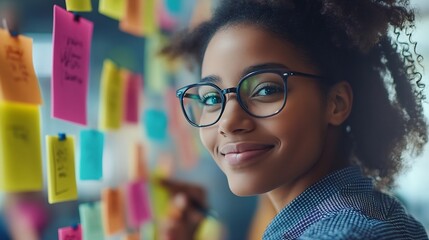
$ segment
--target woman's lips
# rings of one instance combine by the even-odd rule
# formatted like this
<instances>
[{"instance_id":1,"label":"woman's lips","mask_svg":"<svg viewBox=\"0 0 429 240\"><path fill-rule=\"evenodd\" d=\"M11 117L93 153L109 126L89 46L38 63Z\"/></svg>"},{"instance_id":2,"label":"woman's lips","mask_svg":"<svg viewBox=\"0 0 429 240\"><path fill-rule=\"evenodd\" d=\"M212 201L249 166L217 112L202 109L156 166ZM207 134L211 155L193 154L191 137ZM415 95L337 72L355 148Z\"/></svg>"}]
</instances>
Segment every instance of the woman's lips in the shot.
<instances>
[{"instance_id":1,"label":"woman's lips","mask_svg":"<svg viewBox=\"0 0 429 240\"><path fill-rule=\"evenodd\" d=\"M234 167L238 167L253 163L258 160L257 156L261 155L269 151L273 148L273 145L260 144L248 143L241 143L235 144L229 144L223 145L220 149L221 154L225 157L226 162L230 165Z\"/></svg>"}]
</instances>

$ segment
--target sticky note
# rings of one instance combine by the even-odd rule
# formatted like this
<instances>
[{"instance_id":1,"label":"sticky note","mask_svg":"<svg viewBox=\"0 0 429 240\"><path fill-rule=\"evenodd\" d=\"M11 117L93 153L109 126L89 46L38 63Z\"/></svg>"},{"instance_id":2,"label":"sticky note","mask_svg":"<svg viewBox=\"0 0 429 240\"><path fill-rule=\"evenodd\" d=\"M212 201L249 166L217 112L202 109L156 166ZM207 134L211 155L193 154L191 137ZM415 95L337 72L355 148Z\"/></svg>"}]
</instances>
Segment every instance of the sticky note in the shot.
<instances>
[{"instance_id":1,"label":"sticky note","mask_svg":"<svg viewBox=\"0 0 429 240\"><path fill-rule=\"evenodd\" d=\"M143 29L143 25L142 12L143 4L142 0L125 0L125 12L123 17L120 22L119 26L120 30L136 36L143 36L144 34Z\"/></svg>"},{"instance_id":2,"label":"sticky note","mask_svg":"<svg viewBox=\"0 0 429 240\"><path fill-rule=\"evenodd\" d=\"M110 236L121 231L125 229L125 217L124 204L122 194L120 190L118 189L107 188L102 190L101 196L102 206L102 215L104 230L106 236Z\"/></svg>"},{"instance_id":3,"label":"sticky note","mask_svg":"<svg viewBox=\"0 0 429 240\"><path fill-rule=\"evenodd\" d=\"M140 237L139 232L135 232L133 233L127 233L123 236L122 240L140 240ZM152 238L150 239L154 239L156 238ZM151 238L146 238L149 239Z\"/></svg>"},{"instance_id":4,"label":"sticky note","mask_svg":"<svg viewBox=\"0 0 429 240\"><path fill-rule=\"evenodd\" d=\"M225 232L224 232L222 224L216 219L212 217L206 217L201 223L198 228L195 234L195 240L201 240L214 239L212 240L219 239L224 239L225 237Z\"/></svg>"},{"instance_id":5,"label":"sticky note","mask_svg":"<svg viewBox=\"0 0 429 240\"><path fill-rule=\"evenodd\" d=\"M150 189L152 206L154 218L159 220L167 216L168 208L170 201L170 195L167 189L166 189L158 183L157 179L169 177L163 173L159 168L156 168L154 172L152 174L152 181L150 181Z\"/></svg>"},{"instance_id":6,"label":"sticky note","mask_svg":"<svg viewBox=\"0 0 429 240\"><path fill-rule=\"evenodd\" d=\"M147 162L146 154L144 146L140 143L138 142L133 145L133 149L132 160L130 166L130 172L131 180L138 181L145 181L149 180L149 176Z\"/></svg>"},{"instance_id":7,"label":"sticky note","mask_svg":"<svg viewBox=\"0 0 429 240\"><path fill-rule=\"evenodd\" d=\"M112 61L107 59L103 64L103 68L101 77L100 90L100 110L99 125L100 129L105 130L112 130L119 129L122 123L124 95L124 82L122 81L120 69Z\"/></svg>"},{"instance_id":8,"label":"sticky note","mask_svg":"<svg viewBox=\"0 0 429 240\"><path fill-rule=\"evenodd\" d=\"M146 109L144 113L143 124L144 125L147 136L150 140L161 141L166 139L167 133L167 123L168 125L167 117L166 113L164 111L157 109Z\"/></svg>"},{"instance_id":9,"label":"sticky note","mask_svg":"<svg viewBox=\"0 0 429 240\"><path fill-rule=\"evenodd\" d=\"M84 125L87 125L87 103L90 55L91 44L93 29L93 23L81 17L76 21L74 15L58 6L54 5L53 45L53 58L52 91L52 116L64 120Z\"/></svg>"},{"instance_id":10,"label":"sticky note","mask_svg":"<svg viewBox=\"0 0 429 240\"><path fill-rule=\"evenodd\" d=\"M158 21L161 28L167 30L173 30L177 25L177 21L172 15L166 8L166 4L165 1L159 1L157 9ZM181 2L176 0L173 2L179 2L177 3Z\"/></svg>"},{"instance_id":11,"label":"sticky note","mask_svg":"<svg viewBox=\"0 0 429 240\"><path fill-rule=\"evenodd\" d=\"M91 0L66 0L66 5L67 11L86 12L92 11L92 7Z\"/></svg>"},{"instance_id":12,"label":"sticky note","mask_svg":"<svg viewBox=\"0 0 429 240\"><path fill-rule=\"evenodd\" d=\"M77 226L73 226L61 228L58 229L58 240L82 240L82 229L80 224L75 225Z\"/></svg>"},{"instance_id":13,"label":"sticky note","mask_svg":"<svg viewBox=\"0 0 429 240\"><path fill-rule=\"evenodd\" d=\"M104 139L104 135L102 132L95 130L82 130L80 133L80 173L79 175L81 180L98 180L102 178L103 159Z\"/></svg>"},{"instance_id":14,"label":"sticky note","mask_svg":"<svg viewBox=\"0 0 429 240\"><path fill-rule=\"evenodd\" d=\"M151 215L150 200L148 191L146 183L141 181L133 181L126 184L125 189L126 197L127 215L128 225L132 227L137 228L143 223L151 219Z\"/></svg>"},{"instance_id":15,"label":"sticky note","mask_svg":"<svg viewBox=\"0 0 429 240\"><path fill-rule=\"evenodd\" d=\"M49 203L53 203L73 200L77 200L77 190L75 172L74 141L74 136L68 136L64 139L61 139L57 136L46 136L48 177L48 199Z\"/></svg>"},{"instance_id":16,"label":"sticky note","mask_svg":"<svg viewBox=\"0 0 429 240\"><path fill-rule=\"evenodd\" d=\"M147 221L149 222L145 222L140 228L140 239L158 239L157 234L156 223L155 225L154 221Z\"/></svg>"},{"instance_id":17,"label":"sticky note","mask_svg":"<svg viewBox=\"0 0 429 240\"><path fill-rule=\"evenodd\" d=\"M101 212L101 202L97 202L89 203L83 203L79 205L79 212L82 229L83 240L104 240L104 236L102 219Z\"/></svg>"},{"instance_id":18,"label":"sticky note","mask_svg":"<svg viewBox=\"0 0 429 240\"><path fill-rule=\"evenodd\" d=\"M43 189L42 160L40 122L40 110L38 105L29 105L16 103L0 102L0 189L6 191L38 191Z\"/></svg>"},{"instance_id":19,"label":"sticky note","mask_svg":"<svg viewBox=\"0 0 429 240\"><path fill-rule=\"evenodd\" d=\"M99 0L99 12L102 14L114 19L119 20L123 18L124 17L126 0Z\"/></svg>"},{"instance_id":20,"label":"sticky note","mask_svg":"<svg viewBox=\"0 0 429 240\"><path fill-rule=\"evenodd\" d=\"M142 83L142 78L140 74L132 73L133 72L124 71L124 75L126 87L125 96L125 121L129 123L139 123L140 101L140 95Z\"/></svg>"},{"instance_id":21,"label":"sticky note","mask_svg":"<svg viewBox=\"0 0 429 240\"><path fill-rule=\"evenodd\" d=\"M0 29L0 90L0 100L4 100L14 102L18 102L30 104L35 104L39 105L42 104L42 99L37 77L35 73L32 58L32 39L21 35L14 37L11 36L9 32L2 29Z\"/></svg>"},{"instance_id":22,"label":"sticky note","mask_svg":"<svg viewBox=\"0 0 429 240\"><path fill-rule=\"evenodd\" d=\"M167 10L171 13L176 14L180 13L180 12L182 9L182 1L174 0L166 0L164 1L163 1L165 5Z\"/></svg>"},{"instance_id":23,"label":"sticky note","mask_svg":"<svg viewBox=\"0 0 429 240\"><path fill-rule=\"evenodd\" d=\"M167 73L166 60L160 57L158 53L161 48L167 39L161 33L157 33L146 37L145 40L145 59L144 63L145 75L145 85L151 92L163 94L167 88L168 85L167 80Z\"/></svg>"},{"instance_id":24,"label":"sticky note","mask_svg":"<svg viewBox=\"0 0 429 240\"><path fill-rule=\"evenodd\" d=\"M143 34L146 36L150 35L158 31L157 18L156 13L156 0L145 0L142 5L143 9L142 18L143 16Z\"/></svg>"}]
</instances>

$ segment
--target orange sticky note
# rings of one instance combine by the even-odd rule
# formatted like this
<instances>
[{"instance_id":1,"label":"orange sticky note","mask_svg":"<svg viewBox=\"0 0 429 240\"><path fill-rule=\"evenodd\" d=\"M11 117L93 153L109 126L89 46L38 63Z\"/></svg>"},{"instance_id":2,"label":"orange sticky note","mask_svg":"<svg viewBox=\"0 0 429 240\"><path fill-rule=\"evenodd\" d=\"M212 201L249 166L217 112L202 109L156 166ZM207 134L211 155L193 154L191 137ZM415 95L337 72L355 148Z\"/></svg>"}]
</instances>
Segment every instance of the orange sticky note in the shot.
<instances>
[{"instance_id":1,"label":"orange sticky note","mask_svg":"<svg viewBox=\"0 0 429 240\"><path fill-rule=\"evenodd\" d=\"M37 77L34 70L32 58L32 39L21 35L13 38L8 32L0 28L0 100L33 104L42 104L42 99Z\"/></svg>"},{"instance_id":2,"label":"orange sticky note","mask_svg":"<svg viewBox=\"0 0 429 240\"><path fill-rule=\"evenodd\" d=\"M46 136L47 155L48 161L47 165L48 167L48 199L49 203L53 203L73 200L77 200L77 189L75 171L74 144L74 138L71 136L63 136Z\"/></svg>"},{"instance_id":3,"label":"orange sticky note","mask_svg":"<svg viewBox=\"0 0 429 240\"><path fill-rule=\"evenodd\" d=\"M118 189L104 189L101 194L102 208L102 216L105 235L108 236L112 235L125 229L125 219L124 204L121 191Z\"/></svg>"},{"instance_id":4,"label":"orange sticky note","mask_svg":"<svg viewBox=\"0 0 429 240\"><path fill-rule=\"evenodd\" d=\"M126 0L125 5L125 13L123 17L120 22L119 27L122 31L129 33L136 36L143 36L144 32L143 33L142 14L142 0Z\"/></svg>"},{"instance_id":5,"label":"orange sticky note","mask_svg":"<svg viewBox=\"0 0 429 240\"><path fill-rule=\"evenodd\" d=\"M43 189L42 160L40 125L40 113L39 106L4 102L0 102L0 189L6 191L38 191Z\"/></svg>"},{"instance_id":6,"label":"orange sticky note","mask_svg":"<svg viewBox=\"0 0 429 240\"><path fill-rule=\"evenodd\" d=\"M135 143L133 147L132 162L130 166L130 172L131 180L141 181L145 181L148 180L149 176L147 164L146 151L145 153L144 146L140 143Z\"/></svg>"},{"instance_id":7,"label":"orange sticky note","mask_svg":"<svg viewBox=\"0 0 429 240\"><path fill-rule=\"evenodd\" d=\"M140 239L140 235L139 232L134 232L136 233L128 233L121 239L124 240L138 240Z\"/></svg>"}]
</instances>

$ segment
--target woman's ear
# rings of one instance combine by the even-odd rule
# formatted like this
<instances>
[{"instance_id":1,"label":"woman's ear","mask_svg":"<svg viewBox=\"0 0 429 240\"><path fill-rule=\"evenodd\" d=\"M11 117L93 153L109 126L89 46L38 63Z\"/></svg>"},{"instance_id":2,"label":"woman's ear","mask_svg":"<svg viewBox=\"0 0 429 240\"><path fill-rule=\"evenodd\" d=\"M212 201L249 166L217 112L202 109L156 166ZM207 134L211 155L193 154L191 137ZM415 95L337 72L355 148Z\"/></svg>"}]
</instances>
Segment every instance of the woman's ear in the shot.
<instances>
[{"instance_id":1,"label":"woman's ear","mask_svg":"<svg viewBox=\"0 0 429 240\"><path fill-rule=\"evenodd\" d=\"M337 83L331 87L328 93L328 99L327 97L328 105L328 113L327 111L328 123L329 123L335 126L339 126L347 119L350 114L352 108L353 100L353 92L351 87L349 83L345 81Z\"/></svg>"}]
</instances>

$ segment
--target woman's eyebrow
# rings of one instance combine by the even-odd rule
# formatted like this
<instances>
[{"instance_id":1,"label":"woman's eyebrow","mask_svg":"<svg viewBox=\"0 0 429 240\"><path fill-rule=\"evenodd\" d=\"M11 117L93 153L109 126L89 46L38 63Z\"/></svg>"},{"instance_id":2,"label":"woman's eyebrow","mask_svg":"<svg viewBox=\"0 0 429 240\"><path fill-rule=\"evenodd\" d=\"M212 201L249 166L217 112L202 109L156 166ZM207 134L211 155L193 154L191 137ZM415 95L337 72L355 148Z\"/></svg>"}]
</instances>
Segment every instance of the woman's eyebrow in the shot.
<instances>
[{"instance_id":1,"label":"woman's eyebrow","mask_svg":"<svg viewBox=\"0 0 429 240\"><path fill-rule=\"evenodd\" d=\"M200 82L204 82L217 83L221 81L221 78L219 76L215 75L211 75L207 76L201 79Z\"/></svg>"},{"instance_id":2,"label":"woman's eyebrow","mask_svg":"<svg viewBox=\"0 0 429 240\"><path fill-rule=\"evenodd\" d=\"M266 63L254 65L252 65L246 68L242 71L242 76L246 75L254 71L265 69L277 68L281 68L290 69L286 65L278 63L272 62L274 63Z\"/></svg>"}]
</instances>

